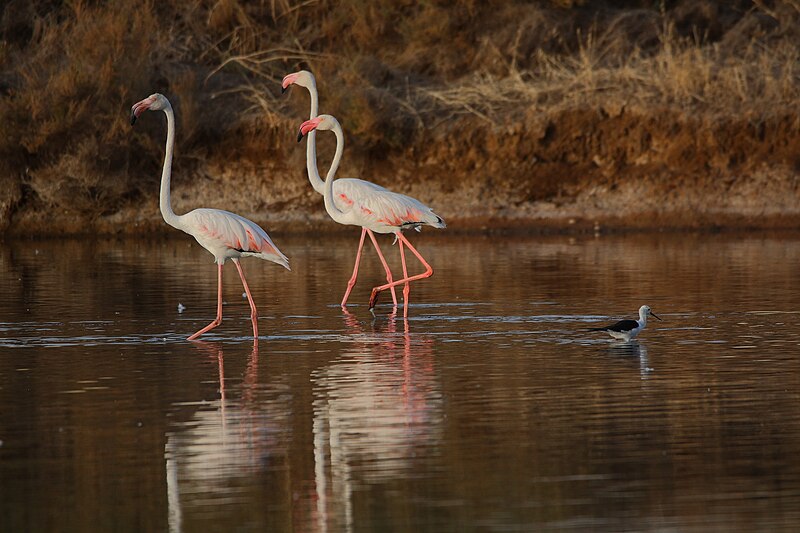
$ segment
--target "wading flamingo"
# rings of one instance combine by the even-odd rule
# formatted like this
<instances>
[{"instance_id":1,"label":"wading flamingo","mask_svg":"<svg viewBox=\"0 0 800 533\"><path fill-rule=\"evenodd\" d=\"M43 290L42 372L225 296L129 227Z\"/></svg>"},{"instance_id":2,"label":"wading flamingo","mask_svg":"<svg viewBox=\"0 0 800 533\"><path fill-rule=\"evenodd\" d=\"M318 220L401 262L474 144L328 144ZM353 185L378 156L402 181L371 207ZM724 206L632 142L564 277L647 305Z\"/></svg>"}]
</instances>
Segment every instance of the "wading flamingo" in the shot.
<instances>
[{"instance_id":1,"label":"wading flamingo","mask_svg":"<svg viewBox=\"0 0 800 533\"><path fill-rule=\"evenodd\" d=\"M334 178L342 156L344 145L344 136L341 126L335 117L324 114L304 122L301 126L298 136L298 142L306 135L315 130L333 130L337 141L335 154L324 183L324 202L326 210L331 217L340 224L360 226L370 233L395 234L399 246L403 271L402 279L373 288L369 302L369 309L373 309L380 292L398 285L404 284L404 316L407 316L408 306L409 282L429 277L433 274L433 269L405 237L401 231L412 228L417 229L422 225L428 225L439 228L445 228L445 222L427 206L415 199L408 196L392 192L382 187L360 180L347 180L363 183L358 201L344 202L348 206L343 209L335 204L334 195ZM419 260L426 269L423 273L408 277L404 249L405 245Z\"/></svg>"},{"instance_id":2,"label":"wading flamingo","mask_svg":"<svg viewBox=\"0 0 800 533\"><path fill-rule=\"evenodd\" d=\"M257 310L239 261L240 257L252 256L277 263L290 270L288 260L273 243L268 235L260 226L245 218L230 212L217 209L199 208L182 215L176 215L171 207L170 192L171 169L175 135L174 114L170 102L163 95L156 93L133 105L131 109L131 124L133 125L141 113L147 110L164 112L167 118L167 135L165 155L160 188L160 209L165 222L171 226L193 236L199 244L213 255L218 267L218 287L217 316L212 322L189 337L188 340L193 340L219 325L222 319L222 288L223 266L227 259L231 259L236 266L251 308L251 317L254 338L258 338L257 317Z\"/></svg>"},{"instance_id":3,"label":"wading flamingo","mask_svg":"<svg viewBox=\"0 0 800 533\"><path fill-rule=\"evenodd\" d=\"M345 178L337 180L334 185L334 202L340 210L345 210L351 207L359 208L357 204L361 198L369 195L377 185L362 180ZM318 116L318 93L314 76L310 71L302 70L285 76L282 82L282 93L291 85L297 85L308 89L310 96L310 120ZM366 235L368 234L385 270L387 282L392 283L393 277L390 269L384 257L373 232L365 227L362 227L361 237L356 256L353 272L340 305L344 308L355 283L356 283L362 250ZM310 183L317 193L324 194L325 183L321 178L317 167L316 154L316 131L312 131L308 134L307 147L307 171ZM398 305L394 285L390 289L394 306Z\"/></svg>"},{"instance_id":4,"label":"wading flamingo","mask_svg":"<svg viewBox=\"0 0 800 533\"><path fill-rule=\"evenodd\" d=\"M333 198L335 206L341 211L359 211L365 206L369 210L368 204L374 203L373 197L385 194L390 197L407 199L415 210L422 206L422 211L433 215L433 218L427 217L420 218L411 225L419 231L421 225L429 225L439 228L446 227L444 221L433 213L431 209L412 198L394 193L380 186L360 179L345 178L334 181ZM356 281L365 237L368 234L385 269L387 276L387 284L391 292L394 305L397 303L392 275L380 249L372 229L367 225L362 225L362 232L352 275L348 283L341 305L345 306L350 293ZM310 120L318 116L318 94L313 73L302 70L285 76L282 82L283 93L291 84L307 88L310 95ZM308 135L307 146L307 173L312 186L319 194L324 194L325 183L321 178L317 167L315 131L311 130ZM407 282L404 287L404 300L407 304L410 288ZM404 316L407 316L408 306L404 304ZM401 257L403 257L402 243L400 243Z\"/></svg>"}]
</instances>

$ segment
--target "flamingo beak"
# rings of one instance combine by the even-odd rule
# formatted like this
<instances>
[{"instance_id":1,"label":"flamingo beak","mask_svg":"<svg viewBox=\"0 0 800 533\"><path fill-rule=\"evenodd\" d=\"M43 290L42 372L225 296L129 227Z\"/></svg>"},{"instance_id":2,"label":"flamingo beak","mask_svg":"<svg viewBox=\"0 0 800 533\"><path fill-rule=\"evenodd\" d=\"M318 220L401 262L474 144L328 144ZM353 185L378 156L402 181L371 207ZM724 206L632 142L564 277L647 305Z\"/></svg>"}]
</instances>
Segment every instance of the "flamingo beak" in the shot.
<instances>
[{"instance_id":1,"label":"flamingo beak","mask_svg":"<svg viewBox=\"0 0 800 533\"><path fill-rule=\"evenodd\" d=\"M285 93L289 86L295 82L298 76L298 74L297 73L293 73L284 77L282 81L282 94Z\"/></svg>"},{"instance_id":2,"label":"flamingo beak","mask_svg":"<svg viewBox=\"0 0 800 533\"><path fill-rule=\"evenodd\" d=\"M151 103L150 99L148 98L134 104L131 109L130 123L133 127L139 115L150 107Z\"/></svg>"},{"instance_id":3,"label":"flamingo beak","mask_svg":"<svg viewBox=\"0 0 800 533\"><path fill-rule=\"evenodd\" d=\"M318 126L322 119L318 117L304 122L301 124L299 134L298 132L297 142L300 142L304 136L308 134L311 131L315 130Z\"/></svg>"}]
</instances>

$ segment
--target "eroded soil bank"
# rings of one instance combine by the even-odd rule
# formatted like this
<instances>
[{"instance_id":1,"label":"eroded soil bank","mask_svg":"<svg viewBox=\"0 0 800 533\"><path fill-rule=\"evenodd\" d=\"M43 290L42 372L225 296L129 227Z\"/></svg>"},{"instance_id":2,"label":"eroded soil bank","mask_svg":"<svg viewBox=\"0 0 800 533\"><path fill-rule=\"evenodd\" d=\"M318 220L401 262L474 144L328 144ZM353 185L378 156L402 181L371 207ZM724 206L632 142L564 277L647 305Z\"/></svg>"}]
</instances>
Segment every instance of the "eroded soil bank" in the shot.
<instances>
[{"instance_id":1,"label":"eroded soil bank","mask_svg":"<svg viewBox=\"0 0 800 533\"><path fill-rule=\"evenodd\" d=\"M745 111L739 120L698 118L672 110L635 111L623 108L568 110L552 117L533 109L513 113L494 123L470 116L456 117L426 129L420 139L401 151L348 153L339 176L360 177L416 197L432 206L454 230L510 227L544 231L595 228L703 228L726 227L778 228L800 226L800 122L794 113L767 120L748 120ZM334 230L339 229L325 214L321 198L309 187L304 166L305 147L289 141L294 131L290 128L275 134L277 149L257 145L244 150L232 150L224 143L205 160L175 166L172 200L178 213L200 206L215 207L236 211L276 231ZM13 211L8 229L10 234L50 234L96 232L131 234L169 230L159 217L156 175L148 195L114 213L88 218L68 209L30 204ZM318 137L321 171L326 170L334 141L322 132Z\"/></svg>"},{"instance_id":2,"label":"eroded soil bank","mask_svg":"<svg viewBox=\"0 0 800 533\"><path fill-rule=\"evenodd\" d=\"M281 95L281 78L291 72L309 68L317 77L321 112L336 115L345 130L346 146L339 177L360 177L421 199L447 220L450 231L511 227L545 231L608 228L800 227L800 46L800 7L795 0L667 0L568 0L460 2L238 2L68 2L15 0L0 7L0 232L14 235L169 232L158 211L158 194L166 131L161 113L148 113L131 129L129 106L156 91L169 96L177 121L172 200L178 214L200 206L227 209L249 217L272 231L337 231L305 177L305 146L296 142L297 127L309 114L307 90L296 86ZM335 145L331 133L319 132L320 170L326 171Z\"/></svg>"}]
</instances>

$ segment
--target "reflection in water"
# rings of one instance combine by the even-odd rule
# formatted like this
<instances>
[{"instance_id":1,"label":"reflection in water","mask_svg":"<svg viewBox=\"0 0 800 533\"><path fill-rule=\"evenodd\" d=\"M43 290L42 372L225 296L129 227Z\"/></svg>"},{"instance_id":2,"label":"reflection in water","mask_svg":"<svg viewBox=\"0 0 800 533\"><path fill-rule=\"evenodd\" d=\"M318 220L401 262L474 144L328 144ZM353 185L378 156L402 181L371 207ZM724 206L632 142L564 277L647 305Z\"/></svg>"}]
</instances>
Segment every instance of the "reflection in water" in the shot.
<instances>
[{"instance_id":1,"label":"reflection in water","mask_svg":"<svg viewBox=\"0 0 800 533\"><path fill-rule=\"evenodd\" d=\"M179 479L177 463L178 459L168 438L165 447L166 475L168 506L168 524L170 532L179 532L183 531L182 524L182 518L180 496Z\"/></svg>"},{"instance_id":2,"label":"reflection in water","mask_svg":"<svg viewBox=\"0 0 800 533\"><path fill-rule=\"evenodd\" d=\"M398 335L396 329L396 313L390 314L380 331L367 332L354 316L345 311L344 316L346 330L353 340L338 360L311 375L314 392L314 451L318 530L327 532L333 523L332 531L353 531L353 490L363 484L381 483L412 472L416 449L433 446L440 437L441 395L434 376L432 360L432 340L415 336L413 358L411 336L407 319L403 319L403 333ZM353 465L360 465L360 475L353 474ZM373 329L378 320L372 322Z\"/></svg>"},{"instance_id":3,"label":"reflection in water","mask_svg":"<svg viewBox=\"0 0 800 533\"><path fill-rule=\"evenodd\" d=\"M364 324L346 311L343 316L348 342L338 358L312 372L310 377L313 390L313 481L315 505L311 521L319 531L353 530L353 495L354 490L365 484L382 483L413 472L417 450L437 444L441 413L441 396L433 372L432 339L411 334L407 318L402 320L402 331L397 331L398 320L395 314ZM195 515L203 505L236 502L240 495L237 489L246 479L258 479L268 466L263 459L283 452L283 442L274 436L286 432L284 409L269 411L259 397L258 371L259 345L255 343L248 359L242 382L233 391L238 401L231 401L222 345L214 343L196 342L197 349L207 360L214 360L218 369L218 401L200 402L190 419L166 433L165 452L169 531L183 531L187 508ZM358 465L361 473L353 474L353 465Z\"/></svg>"},{"instance_id":4,"label":"reflection in water","mask_svg":"<svg viewBox=\"0 0 800 533\"><path fill-rule=\"evenodd\" d=\"M225 360L222 346L216 343L198 342L192 343L204 357L215 362L218 370L218 400L210 403L201 402L192 418L175 429L167 432L164 454L166 460L170 531L181 531L183 527L182 493L190 493L194 507L210 501L225 501L238 496L237 479L249 477L263 469L274 455L282 452L280 434L284 428L275 427L285 421L287 415L279 410L265 410L256 397L259 354L258 340L255 340L249 356L241 385L237 387L238 401L230 402L226 393Z\"/></svg>"},{"instance_id":5,"label":"reflection in water","mask_svg":"<svg viewBox=\"0 0 800 533\"><path fill-rule=\"evenodd\" d=\"M799 289L800 239L799 235L639 235L597 238L464 236L432 239L423 234L425 249L439 267L405 321L383 304L373 321L362 294L343 316L338 304L351 262L335 237L283 239L296 270L278 281L270 268L248 270L254 286L272 286L260 309L264 333L256 347L246 335L250 309L238 290L225 293L226 321L202 344L186 343L182 333L203 326L212 308L205 286L215 282L204 250L183 241L24 241L0 244L0 522L0 531L426 531L647 530L794 531L800 520L800 426ZM665 321L652 324L637 342L621 345L586 334L587 323L604 323L643 301L650 302ZM367 285L381 283L378 259L364 256L364 271Z\"/></svg>"},{"instance_id":6,"label":"reflection in water","mask_svg":"<svg viewBox=\"0 0 800 533\"><path fill-rule=\"evenodd\" d=\"M642 380L648 379L649 375L653 370L649 365L648 352L646 345L639 341L631 341L627 342L612 342L606 351L608 355L615 357L633 358L638 361L640 374Z\"/></svg>"}]
</instances>

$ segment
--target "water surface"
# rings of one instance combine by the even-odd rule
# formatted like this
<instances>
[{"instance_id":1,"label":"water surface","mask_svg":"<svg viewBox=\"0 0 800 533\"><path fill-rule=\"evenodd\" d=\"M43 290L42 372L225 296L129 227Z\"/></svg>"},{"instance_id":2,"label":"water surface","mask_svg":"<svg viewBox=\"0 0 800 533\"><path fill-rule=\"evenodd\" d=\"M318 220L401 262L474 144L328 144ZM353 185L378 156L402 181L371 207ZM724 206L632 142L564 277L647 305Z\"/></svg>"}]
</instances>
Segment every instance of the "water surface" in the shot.
<instances>
[{"instance_id":1,"label":"water surface","mask_svg":"<svg viewBox=\"0 0 800 533\"><path fill-rule=\"evenodd\" d=\"M436 270L433 277L413 285L407 321L382 298L374 318L365 307L371 287L384 281L378 261L368 249L347 314L337 307L352 267L357 234L340 237L274 237L291 260L293 272L251 258L242 261L260 311L260 340L252 342L248 307L233 266L226 265L224 323L197 343L184 339L214 318L216 272L210 256L187 237L147 241L106 240L12 241L0 245L0 531L516 531L553 530L764 531L793 530L800 521L800 276L800 235L655 234L611 237L468 237L426 232L411 237ZM651 321L636 343L620 344L585 329L634 315L646 303L664 320ZM398 274L397 252L385 238L384 249Z\"/></svg>"}]
</instances>

